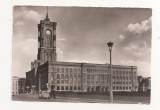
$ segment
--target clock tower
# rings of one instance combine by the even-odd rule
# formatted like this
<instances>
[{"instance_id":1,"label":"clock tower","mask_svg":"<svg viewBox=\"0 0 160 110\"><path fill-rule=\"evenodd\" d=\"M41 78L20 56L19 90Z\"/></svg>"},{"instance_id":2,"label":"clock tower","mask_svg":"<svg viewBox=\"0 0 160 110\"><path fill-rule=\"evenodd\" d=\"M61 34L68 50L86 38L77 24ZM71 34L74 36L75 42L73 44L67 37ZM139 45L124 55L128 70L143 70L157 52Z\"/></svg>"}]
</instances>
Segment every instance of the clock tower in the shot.
<instances>
[{"instance_id":1,"label":"clock tower","mask_svg":"<svg viewBox=\"0 0 160 110\"><path fill-rule=\"evenodd\" d=\"M40 21L40 24L38 24L38 49L37 60L39 60L43 62L50 61L56 61L57 58L55 57L57 57L56 52L56 27L57 23L55 22L51 22L48 16L48 8L47 11L46 17L45 19Z\"/></svg>"}]
</instances>

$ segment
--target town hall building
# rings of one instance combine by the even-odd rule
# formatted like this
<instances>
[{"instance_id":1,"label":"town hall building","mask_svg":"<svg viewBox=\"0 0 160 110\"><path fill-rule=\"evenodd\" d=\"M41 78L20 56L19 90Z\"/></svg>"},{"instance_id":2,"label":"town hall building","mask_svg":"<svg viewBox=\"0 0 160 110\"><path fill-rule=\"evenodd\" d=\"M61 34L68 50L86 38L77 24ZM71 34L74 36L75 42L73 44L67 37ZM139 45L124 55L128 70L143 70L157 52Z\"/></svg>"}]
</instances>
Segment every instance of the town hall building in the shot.
<instances>
[{"instance_id":1,"label":"town hall building","mask_svg":"<svg viewBox=\"0 0 160 110\"><path fill-rule=\"evenodd\" d=\"M109 64L96 64L90 63L68 62L63 62L57 61L56 44L56 29L57 23L50 20L48 16L48 11L45 19L40 21L38 25L38 51L37 58L35 61L31 62L31 70L27 72L26 73L26 86L28 86L30 91L34 89L37 92L41 90L41 91L50 89L54 89L55 91L82 92L105 92L110 90L110 81ZM113 91L137 91L138 89L137 72L137 67L135 66L113 65L112 66L112 80L113 88L112 86ZM36 88L31 88L34 87Z\"/></svg>"}]
</instances>

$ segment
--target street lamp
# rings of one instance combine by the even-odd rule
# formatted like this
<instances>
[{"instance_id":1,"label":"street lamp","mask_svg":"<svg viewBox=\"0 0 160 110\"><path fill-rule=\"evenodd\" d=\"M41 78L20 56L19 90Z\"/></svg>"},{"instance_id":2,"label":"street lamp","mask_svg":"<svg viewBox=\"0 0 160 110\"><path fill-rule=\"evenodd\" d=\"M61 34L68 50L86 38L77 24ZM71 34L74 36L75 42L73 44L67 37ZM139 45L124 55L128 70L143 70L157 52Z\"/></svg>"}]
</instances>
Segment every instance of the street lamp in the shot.
<instances>
[{"instance_id":1,"label":"street lamp","mask_svg":"<svg viewBox=\"0 0 160 110\"><path fill-rule=\"evenodd\" d=\"M112 43L111 41L107 43L108 47L109 47L110 57L110 101L112 104L113 100L113 91L112 88L113 90L112 83L112 66L111 62L112 64L111 59L112 61L111 56L112 47L114 43Z\"/></svg>"},{"instance_id":2,"label":"street lamp","mask_svg":"<svg viewBox=\"0 0 160 110\"><path fill-rule=\"evenodd\" d=\"M39 74L39 94L41 91L41 74Z\"/></svg>"}]
</instances>

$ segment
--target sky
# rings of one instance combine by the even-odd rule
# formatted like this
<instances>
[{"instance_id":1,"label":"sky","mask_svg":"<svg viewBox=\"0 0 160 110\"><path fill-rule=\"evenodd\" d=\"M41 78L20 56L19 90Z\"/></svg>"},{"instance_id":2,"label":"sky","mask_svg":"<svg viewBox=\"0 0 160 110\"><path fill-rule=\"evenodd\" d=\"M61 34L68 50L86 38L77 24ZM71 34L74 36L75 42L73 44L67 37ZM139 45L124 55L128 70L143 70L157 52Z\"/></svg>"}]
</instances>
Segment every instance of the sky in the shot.
<instances>
[{"instance_id":1,"label":"sky","mask_svg":"<svg viewBox=\"0 0 160 110\"><path fill-rule=\"evenodd\" d=\"M151 68L150 70L151 62L151 34L152 26L151 28L152 13L152 9L142 8L113 8L91 7L48 7L48 11L49 17L51 21L57 22L56 38L57 54L57 61L74 62L78 62L95 63L102 64L109 63L109 50L106 42L112 41L114 44L112 50L112 64L119 65L138 66L138 75L141 75L145 77L151 77ZM12 69L13 71L12 76L25 77L25 73L31 69L31 62L37 59L38 47L38 31L37 24L46 17L47 7L24 6L15 6L13 13L13 46Z\"/></svg>"}]
</instances>

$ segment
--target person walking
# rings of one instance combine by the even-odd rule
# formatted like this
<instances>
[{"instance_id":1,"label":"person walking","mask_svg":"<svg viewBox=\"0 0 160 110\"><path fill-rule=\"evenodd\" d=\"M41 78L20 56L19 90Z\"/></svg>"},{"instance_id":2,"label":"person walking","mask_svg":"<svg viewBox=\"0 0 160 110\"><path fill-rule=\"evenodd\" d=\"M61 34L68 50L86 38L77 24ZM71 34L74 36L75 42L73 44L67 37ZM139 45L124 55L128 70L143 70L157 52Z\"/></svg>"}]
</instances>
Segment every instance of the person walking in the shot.
<instances>
[{"instance_id":1,"label":"person walking","mask_svg":"<svg viewBox=\"0 0 160 110\"><path fill-rule=\"evenodd\" d=\"M51 89L51 98L56 98L55 92L54 89Z\"/></svg>"}]
</instances>

